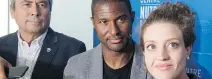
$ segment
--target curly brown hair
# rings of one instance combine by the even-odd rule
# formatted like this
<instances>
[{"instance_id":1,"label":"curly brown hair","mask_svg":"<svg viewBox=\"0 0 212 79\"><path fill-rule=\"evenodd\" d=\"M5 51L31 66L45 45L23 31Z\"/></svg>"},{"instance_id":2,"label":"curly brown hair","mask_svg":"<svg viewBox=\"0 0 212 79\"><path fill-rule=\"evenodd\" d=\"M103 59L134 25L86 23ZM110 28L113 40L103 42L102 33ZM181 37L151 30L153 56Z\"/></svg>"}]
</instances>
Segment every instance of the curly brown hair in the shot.
<instances>
[{"instance_id":1,"label":"curly brown hair","mask_svg":"<svg viewBox=\"0 0 212 79\"><path fill-rule=\"evenodd\" d=\"M142 49L144 50L143 39L143 35L145 31L146 28L153 23L158 22L167 22L172 23L178 25L178 26L181 31L182 32L185 45L185 47L192 46L196 38L194 32L195 20L195 16L196 16L194 12L192 12L188 6L179 2L175 3L166 2L166 3L161 4L158 8L151 13L143 25L141 29L141 41L140 41Z\"/></svg>"}]
</instances>

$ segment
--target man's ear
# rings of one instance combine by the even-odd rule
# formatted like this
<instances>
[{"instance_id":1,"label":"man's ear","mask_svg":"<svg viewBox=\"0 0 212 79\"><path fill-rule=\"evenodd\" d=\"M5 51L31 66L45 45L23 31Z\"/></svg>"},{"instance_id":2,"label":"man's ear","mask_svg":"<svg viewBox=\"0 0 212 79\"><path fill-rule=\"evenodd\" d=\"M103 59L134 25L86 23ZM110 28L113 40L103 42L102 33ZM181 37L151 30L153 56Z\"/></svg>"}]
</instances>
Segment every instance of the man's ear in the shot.
<instances>
[{"instance_id":1,"label":"man's ear","mask_svg":"<svg viewBox=\"0 0 212 79\"><path fill-rule=\"evenodd\" d=\"M15 9L10 7L10 13L12 18L14 19L15 17Z\"/></svg>"},{"instance_id":2,"label":"man's ear","mask_svg":"<svg viewBox=\"0 0 212 79\"><path fill-rule=\"evenodd\" d=\"M132 22L134 22L135 14L135 12L133 11L131 11Z\"/></svg>"},{"instance_id":3,"label":"man's ear","mask_svg":"<svg viewBox=\"0 0 212 79\"><path fill-rule=\"evenodd\" d=\"M93 17L90 17L91 20L94 28L95 28L95 22Z\"/></svg>"}]
</instances>

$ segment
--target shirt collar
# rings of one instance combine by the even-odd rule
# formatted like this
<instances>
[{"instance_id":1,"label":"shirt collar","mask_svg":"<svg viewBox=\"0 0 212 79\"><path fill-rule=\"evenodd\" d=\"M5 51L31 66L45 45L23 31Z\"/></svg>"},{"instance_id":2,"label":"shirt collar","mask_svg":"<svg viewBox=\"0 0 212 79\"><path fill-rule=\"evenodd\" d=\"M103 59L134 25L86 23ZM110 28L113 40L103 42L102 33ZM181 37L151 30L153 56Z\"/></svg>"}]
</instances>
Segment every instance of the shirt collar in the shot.
<instances>
[{"instance_id":1,"label":"shirt collar","mask_svg":"<svg viewBox=\"0 0 212 79\"><path fill-rule=\"evenodd\" d=\"M42 46L44 40L47 34L48 30L48 28L44 33L37 38L32 41L31 44L39 44L37 45ZM21 39L19 30L17 33L18 38L18 42L22 44L24 43L22 42L26 42L25 41Z\"/></svg>"}]
</instances>

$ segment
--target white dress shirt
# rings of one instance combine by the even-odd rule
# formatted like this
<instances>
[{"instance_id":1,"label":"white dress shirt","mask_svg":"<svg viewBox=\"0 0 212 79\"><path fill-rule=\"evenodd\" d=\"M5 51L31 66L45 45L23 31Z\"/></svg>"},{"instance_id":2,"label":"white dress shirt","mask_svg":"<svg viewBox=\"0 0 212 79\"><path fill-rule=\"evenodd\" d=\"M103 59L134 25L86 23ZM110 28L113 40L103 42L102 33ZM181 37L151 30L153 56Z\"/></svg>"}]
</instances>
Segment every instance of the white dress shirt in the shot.
<instances>
[{"instance_id":1,"label":"white dress shirt","mask_svg":"<svg viewBox=\"0 0 212 79\"><path fill-rule=\"evenodd\" d=\"M30 45L27 42L22 40L20 36L20 34L21 33L17 32L18 36L18 51L16 65L19 66L28 66L29 68L25 74L22 78L18 78L21 79L31 79L31 76L35 65L40 52L43 44L43 42L46 36L47 32L46 30L46 32L39 36L39 37L32 41Z\"/></svg>"}]
</instances>

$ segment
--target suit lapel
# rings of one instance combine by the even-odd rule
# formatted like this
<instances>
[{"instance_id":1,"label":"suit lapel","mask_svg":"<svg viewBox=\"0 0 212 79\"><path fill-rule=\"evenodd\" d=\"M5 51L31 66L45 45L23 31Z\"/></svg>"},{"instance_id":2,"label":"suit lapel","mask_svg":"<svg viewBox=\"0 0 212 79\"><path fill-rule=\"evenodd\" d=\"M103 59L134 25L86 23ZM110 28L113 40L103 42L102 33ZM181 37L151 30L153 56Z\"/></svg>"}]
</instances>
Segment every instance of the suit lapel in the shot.
<instances>
[{"instance_id":1,"label":"suit lapel","mask_svg":"<svg viewBox=\"0 0 212 79\"><path fill-rule=\"evenodd\" d=\"M51 62L53 58L56 53L56 52L58 49L59 43L57 43L58 41L58 39L54 32L51 28L49 28L47 34L43 43L43 45L38 58L34 69L32 77L33 76L35 76L35 73L41 74L43 72L44 74L45 69L49 69L48 68L51 64Z\"/></svg>"},{"instance_id":2,"label":"suit lapel","mask_svg":"<svg viewBox=\"0 0 212 79\"><path fill-rule=\"evenodd\" d=\"M100 47L102 47L100 43L94 50L92 53L93 58L92 56L91 61L92 62L91 65L91 69L89 74L89 78L85 78L88 79L103 79L103 65L102 52L102 48Z\"/></svg>"},{"instance_id":3,"label":"suit lapel","mask_svg":"<svg viewBox=\"0 0 212 79\"><path fill-rule=\"evenodd\" d=\"M143 54L142 56L141 51L138 45L136 45L135 48L135 50L133 58L133 62L131 70L131 74L130 79L146 79L147 72L144 66ZM92 62L91 65L92 65L91 67L91 71L89 75L89 78L85 78L88 79L103 79L103 66L102 51L101 44L99 45L94 49L91 61Z\"/></svg>"},{"instance_id":4,"label":"suit lapel","mask_svg":"<svg viewBox=\"0 0 212 79\"><path fill-rule=\"evenodd\" d=\"M130 79L146 79L146 76L147 72L145 68L144 63L143 56L140 49L138 45L137 46L136 44L135 49L134 55L133 62L131 70L131 75Z\"/></svg>"}]
</instances>

